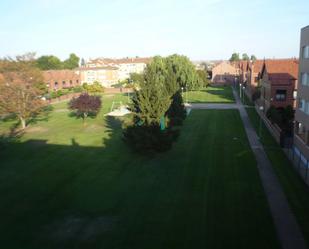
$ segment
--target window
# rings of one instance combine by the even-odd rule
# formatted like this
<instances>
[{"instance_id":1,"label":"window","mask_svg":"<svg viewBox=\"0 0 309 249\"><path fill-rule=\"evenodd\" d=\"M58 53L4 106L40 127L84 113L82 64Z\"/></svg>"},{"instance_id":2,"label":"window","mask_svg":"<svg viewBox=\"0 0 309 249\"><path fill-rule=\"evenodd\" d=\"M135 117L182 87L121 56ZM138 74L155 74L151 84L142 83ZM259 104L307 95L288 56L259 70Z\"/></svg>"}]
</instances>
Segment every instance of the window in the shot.
<instances>
[{"instance_id":1,"label":"window","mask_svg":"<svg viewBox=\"0 0 309 249\"><path fill-rule=\"evenodd\" d=\"M301 81L302 85L307 86L309 86L309 74L307 73L301 73Z\"/></svg>"},{"instance_id":2,"label":"window","mask_svg":"<svg viewBox=\"0 0 309 249\"><path fill-rule=\"evenodd\" d=\"M76 83L79 83L79 80L76 80Z\"/></svg>"},{"instance_id":3,"label":"window","mask_svg":"<svg viewBox=\"0 0 309 249\"><path fill-rule=\"evenodd\" d=\"M277 101L285 101L286 99L286 90L276 90L276 95L275 97Z\"/></svg>"},{"instance_id":4,"label":"window","mask_svg":"<svg viewBox=\"0 0 309 249\"><path fill-rule=\"evenodd\" d=\"M305 46L302 48L302 55L304 59L309 59L309 45Z\"/></svg>"},{"instance_id":5,"label":"window","mask_svg":"<svg viewBox=\"0 0 309 249\"><path fill-rule=\"evenodd\" d=\"M54 85L57 86L58 84L58 82L55 82Z\"/></svg>"},{"instance_id":6,"label":"window","mask_svg":"<svg viewBox=\"0 0 309 249\"><path fill-rule=\"evenodd\" d=\"M74 84L73 83L71 79L70 81L70 85Z\"/></svg>"},{"instance_id":7,"label":"window","mask_svg":"<svg viewBox=\"0 0 309 249\"><path fill-rule=\"evenodd\" d=\"M66 82L64 81L62 81L62 85L65 86L66 84Z\"/></svg>"},{"instance_id":8,"label":"window","mask_svg":"<svg viewBox=\"0 0 309 249\"><path fill-rule=\"evenodd\" d=\"M309 102L306 102L305 109L305 113L308 114L309 114Z\"/></svg>"},{"instance_id":9,"label":"window","mask_svg":"<svg viewBox=\"0 0 309 249\"><path fill-rule=\"evenodd\" d=\"M299 108L301 111L305 111L305 103L306 103L304 99L299 99Z\"/></svg>"}]
</instances>

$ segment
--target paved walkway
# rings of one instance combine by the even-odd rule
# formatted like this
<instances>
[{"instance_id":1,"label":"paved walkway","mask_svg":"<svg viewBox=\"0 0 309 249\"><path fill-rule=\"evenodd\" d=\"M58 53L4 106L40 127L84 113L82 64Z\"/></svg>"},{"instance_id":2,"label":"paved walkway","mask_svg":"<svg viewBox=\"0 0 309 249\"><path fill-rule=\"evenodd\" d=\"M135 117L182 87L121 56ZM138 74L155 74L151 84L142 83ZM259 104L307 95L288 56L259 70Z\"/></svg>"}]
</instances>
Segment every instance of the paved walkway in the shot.
<instances>
[{"instance_id":1,"label":"paved walkway","mask_svg":"<svg viewBox=\"0 0 309 249\"><path fill-rule=\"evenodd\" d=\"M193 109L238 109L239 107L239 105L237 104L219 104L209 103L211 104L203 103L186 103L185 106L186 108Z\"/></svg>"},{"instance_id":2,"label":"paved walkway","mask_svg":"<svg viewBox=\"0 0 309 249\"><path fill-rule=\"evenodd\" d=\"M283 249L303 249L307 248L304 238L293 213L292 213L285 195L270 162L258 137L253 127L252 126L247 113L238 96L234 89L233 93L239 108L240 115L244 125L248 138L250 144L257 161L257 165L262 182L270 208L271 213L273 218L279 240Z\"/></svg>"},{"instance_id":3,"label":"paved walkway","mask_svg":"<svg viewBox=\"0 0 309 249\"><path fill-rule=\"evenodd\" d=\"M232 90L237 104L189 104L185 107L192 109L233 109L237 108L239 110L250 145L257 161L257 165L262 183L274 222L277 233L277 235L283 249L307 249L306 243L293 213L292 213L285 195L270 162L258 137L249 119L248 115L235 90Z\"/></svg>"}]
</instances>

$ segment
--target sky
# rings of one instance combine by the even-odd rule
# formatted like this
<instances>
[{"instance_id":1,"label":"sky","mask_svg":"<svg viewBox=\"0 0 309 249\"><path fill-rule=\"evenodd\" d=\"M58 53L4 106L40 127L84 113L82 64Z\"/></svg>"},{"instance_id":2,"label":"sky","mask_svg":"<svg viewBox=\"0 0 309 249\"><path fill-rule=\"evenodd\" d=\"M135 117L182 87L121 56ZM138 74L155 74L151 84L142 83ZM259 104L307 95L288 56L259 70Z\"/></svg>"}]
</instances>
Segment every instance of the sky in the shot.
<instances>
[{"instance_id":1,"label":"sky","mask_svg":"<svg viewBox=\"0 0 309 249\"><path fill-rule=\"evenodd\" d=\"M176 53L188 56L193 60L203 60L228 59L233 52L253 54L260 58L281 58L298 57L299 51L300 28L309 25L309 0L162 0L70 0L0 0L0 57L17 55L29 52L36 52L37 56L53 54L64 60L73 52L86 59L101 57L111 57L115 58L136 56L145 57L157 55L165 56Z\"/></svg>"}]
</instances>

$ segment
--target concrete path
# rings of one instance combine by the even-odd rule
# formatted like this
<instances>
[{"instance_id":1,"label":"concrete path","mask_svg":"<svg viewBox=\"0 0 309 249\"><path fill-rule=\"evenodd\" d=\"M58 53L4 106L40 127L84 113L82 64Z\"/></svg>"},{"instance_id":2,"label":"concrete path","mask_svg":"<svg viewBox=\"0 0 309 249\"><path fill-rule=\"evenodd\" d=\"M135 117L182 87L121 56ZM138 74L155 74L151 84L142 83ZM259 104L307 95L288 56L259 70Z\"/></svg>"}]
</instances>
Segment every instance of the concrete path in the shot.
<instances>
[{"instance_id":1,"label":"concrete path","mask_svg":"<svg viewBox=\"0 0 309 249\"><path fill-rule=\"evenodd\" d=\"M249 119L248 115L235 90L233 88L233 92L236 102L235 104L187 104L186 107L192 109L238 109L251 147L257 161L257 165L260 176L273 219L277 233L277 235L283 249L306 249L307 247L301 231L293 213L292 213L285 195L270 162L258 137Z\"/></svg>"},{"instance_id":2,"label":"concrete path","mask_svg":"<svg viewBox=\"0 0 309 249\"><path fill-rule=\"evenodd\" d=\"M249 142L257 161L257 165L262 182L274 222L279 240L283 249L303 249L307 248L304 238L293 213L292 213L285 195L270 162L258 137L249 119L248 115L235 90L233 90L233 93L239 108L240 115L244 125L248 138Z\"/></svg>"},{"instance_id":3,"label":"concrete path","mask_svg":"<svg viewBox=\"0 0 309 249\"><path fill-rule=\"evenodd\" d=\"M211 104L203 103L186 103L185 106L186 108L193 109L238 109L239 107L239 105L237 104L219 104L209 103Z\"/></svg>"}]
</instances>

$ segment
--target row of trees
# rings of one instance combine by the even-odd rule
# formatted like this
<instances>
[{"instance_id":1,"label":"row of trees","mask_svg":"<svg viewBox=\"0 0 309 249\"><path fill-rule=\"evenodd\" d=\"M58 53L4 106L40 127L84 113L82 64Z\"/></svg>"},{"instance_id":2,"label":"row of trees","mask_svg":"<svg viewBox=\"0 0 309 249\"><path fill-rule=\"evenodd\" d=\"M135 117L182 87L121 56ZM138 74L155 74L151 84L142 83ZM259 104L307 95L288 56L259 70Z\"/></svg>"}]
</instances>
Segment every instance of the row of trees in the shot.
<instances>
[{"instance_id":1,"label":"row of trees","mask_svg":"<svg viewBox=\"0 0 309 249\"><path fill-rule=\"evenodd\" d=\"M241 58L239 53L234 53L230 56L232 57L228 60L231 62L233 62L243 60L249 61L249 60L253 61L257 60L256 56L255 55L251 55L249 58L249 55L247 53L243 53Z\"/></svg>"},{"instance_id":2,"label":"row of trees","mask_svg":"<svg viewBox=\"0 0 309 249\"><path fill-rule=\"evenodd\" d=\"M158 56L153 58L152 62L148 64L143 75L134 79L139 83L140 89L135 91L130 108L133 113L133 117L131 122L124 131L124 141L133 149L138 152L149 153L164 151L169 149L179 133L176 127L181 125L186 116L186 113L181 93L181 88L186 90L199 88L203 86L203 81L197 72L194 66L186 56L173 55L165 58Z\"/></svg>"},{"instance_id":3,"label":"row of trees","mask_svg":"<svg viewBox=\"0 0 309 249\"><path fill-rule=\"evenodd\" d=\"M39 57L36 61L36 65L39 69L44 70L50 70L69 69L73 69L78 67L80 59L76 54L72 53L69 56L69 58L63 61L62 61L57 57L53 55L46 55Z\"/></svg>"}]
</instances>

